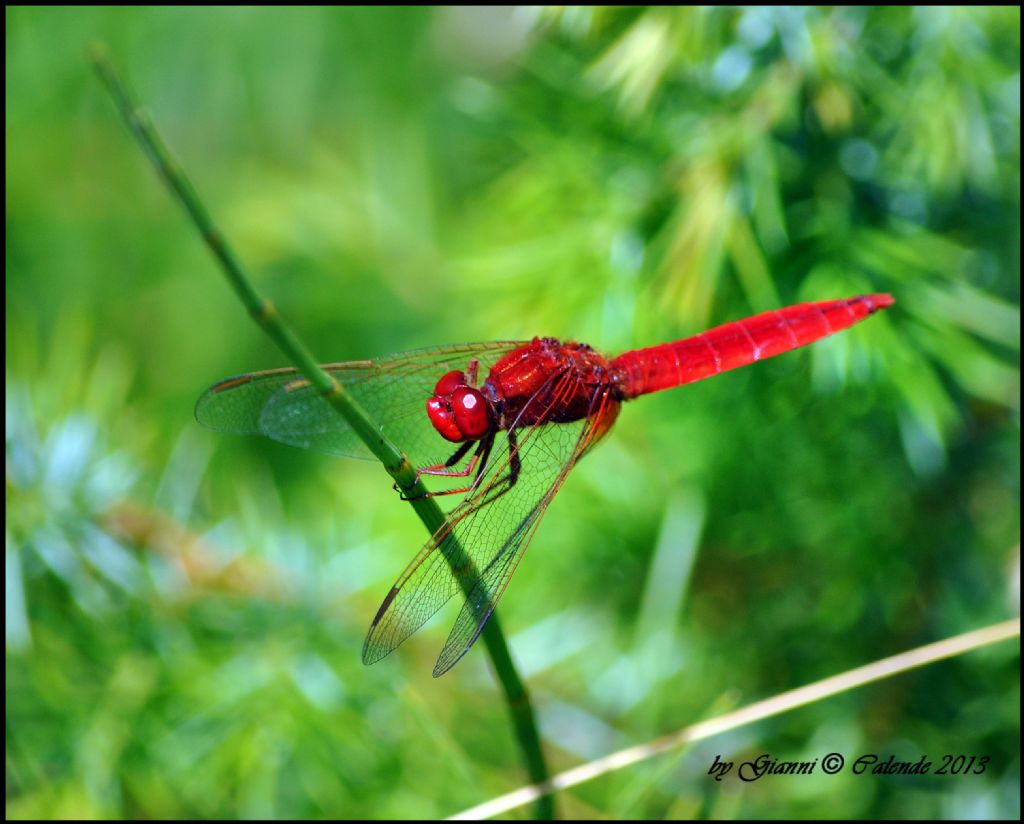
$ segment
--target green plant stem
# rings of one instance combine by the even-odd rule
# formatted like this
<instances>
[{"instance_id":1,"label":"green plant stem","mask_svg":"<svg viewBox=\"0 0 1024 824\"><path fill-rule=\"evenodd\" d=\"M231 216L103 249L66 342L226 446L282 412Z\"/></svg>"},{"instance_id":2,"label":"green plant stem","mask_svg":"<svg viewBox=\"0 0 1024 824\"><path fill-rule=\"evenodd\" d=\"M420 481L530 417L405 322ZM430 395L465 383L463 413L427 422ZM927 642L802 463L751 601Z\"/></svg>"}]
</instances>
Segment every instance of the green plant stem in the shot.
<instances>
[{"instance_id":1,"label":"green plant stem","mask_svg":"<svg viewBox=\"0 0 1024 824\"><path fill-rule=\"evenodd\" d=\"M223 272L251 316L286 356L346 421L388 472L432 535L444 526L445 517L434 499L426 495L427 491L407 457L386 438L364 409L346 393L338 381L321 369L311 352L284 322L271 302L258 294L226 240L220 232L181 167L174 159L146 114L138 108L112 64L103 45L95 45L91 55L94 66L143 150L182 205L220 265ZM495 612L485 626L482 635L497 677L504 690L514 729L530 779L535 784L546 782L549 775L541 746L532 705L528 692L514 664ZM455 546L446 554L447 561L456 568L470 565L469 559L455 541L448 541ZM535 811L537 818L553 818L553 796L547 795L537 800ZM458 576L467 595L474 584L474 575Z\"/></svg>"}]
</instances>

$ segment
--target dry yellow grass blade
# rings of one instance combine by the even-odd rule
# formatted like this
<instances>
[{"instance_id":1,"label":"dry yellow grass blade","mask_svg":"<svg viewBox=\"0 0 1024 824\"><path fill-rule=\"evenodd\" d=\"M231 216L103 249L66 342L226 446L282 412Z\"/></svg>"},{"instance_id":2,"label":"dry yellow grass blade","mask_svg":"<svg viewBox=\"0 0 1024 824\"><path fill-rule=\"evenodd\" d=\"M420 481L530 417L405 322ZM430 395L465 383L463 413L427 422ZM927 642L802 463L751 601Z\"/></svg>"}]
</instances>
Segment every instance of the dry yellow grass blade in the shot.
<instances>
[{"instance_id":1,"label":"dry yellow grass blade","mask_svg":"<svg viewBox=\"0 0 1024 824\"><path fill-rule=\"evenodd\" d=\"M676 747L695 742L738 727L761 720L866 684L940 660L952 657L1020 635L1020 618L1010 620L919 647L775 696L721 716L689 726L646 743L627 748L558 774L545 784L527 786L451 816L448 820L471 820L489 818L533 801L543 793L566 789L610 772L647 759Z\"/></svg>"}]
</instances>

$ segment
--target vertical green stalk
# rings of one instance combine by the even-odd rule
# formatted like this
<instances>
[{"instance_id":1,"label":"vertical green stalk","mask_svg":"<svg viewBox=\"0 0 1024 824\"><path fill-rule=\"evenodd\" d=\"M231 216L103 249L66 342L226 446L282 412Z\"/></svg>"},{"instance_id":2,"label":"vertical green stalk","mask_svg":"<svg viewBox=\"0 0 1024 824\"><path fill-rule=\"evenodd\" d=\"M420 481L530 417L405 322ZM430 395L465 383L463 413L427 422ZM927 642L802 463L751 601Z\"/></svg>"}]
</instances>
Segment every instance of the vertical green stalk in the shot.
<instances>
[{"instance_id":1,"label":"vertical green stalk","mask_svg":"<svg viewBox=\"0 0 1024 824\"><path fill-rule=\"evenodd\" d=\"M443 526L445 517L434 499L426 496L426 490L413 467L403 453L388 440L363 408L346 393L338 381L321 369L310 351L284 322L271 302L258 294L226 240L219 231L180 165L175 161L147 115L138 108L113 66L103 46L97 45L92 48L92 62L127 124L143 150L182 205L221 267L224 274L251 316L286 356L345 420L381 463L411 504L431 535ZM496 674L504 690L514 729L531 783L546 783L548 775L529 694L513 663L496 612L485 626L482 635ZM554 816L553 796L547 795L537 800L535 815L548 820ZM458 576L467 595L475 582L474 576ZM465 554L456 546L452 555L445 555L450 564Z\"/></svg>"}]
</instances>

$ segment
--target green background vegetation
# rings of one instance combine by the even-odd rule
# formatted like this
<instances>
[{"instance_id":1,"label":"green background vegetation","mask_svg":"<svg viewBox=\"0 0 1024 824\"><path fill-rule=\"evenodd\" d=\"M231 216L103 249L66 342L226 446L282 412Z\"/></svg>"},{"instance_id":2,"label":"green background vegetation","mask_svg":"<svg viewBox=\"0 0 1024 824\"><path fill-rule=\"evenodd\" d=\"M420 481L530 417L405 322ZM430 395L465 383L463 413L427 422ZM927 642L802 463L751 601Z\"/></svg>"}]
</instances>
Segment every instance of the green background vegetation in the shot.
<instances>
[{"instance_id":1,"label":"green background vegetation","mask_svg":"<svg viewBox=\"0 0 1024 824\"><path fill-rule=\"evenodd\" d=\"M197 394L222 376L285 364L232 296L196 234L133 143L85 58L88 43L103 39L265 293L326 362L451 342L560 335L612 352L679 338L718 323L798 301L891 291L897 306L848 332L803 351L628 405L611 435L573 473L550 508L499 610L532 691L552 767L561 769L804 683L1016 614L1019 589L1019 9L616 10L6 10L6 56L6 748L8 817L429 817L449 814L523 783L523 769L482 648L438 681L429 674L456 611L454 606L385 661L365 669L358 658L365 629L391 583L427 537L380 467L202 431L191 416ZM1019 813L1019 647L1006 643L830 699L602 778L558 798L563 816L686 817L1016 817ZM707 779L713 757L809 759L831 752L939 758L949 752L991 756L984 776L766 778L754 784Z\"/></svg>"}]
</instances>

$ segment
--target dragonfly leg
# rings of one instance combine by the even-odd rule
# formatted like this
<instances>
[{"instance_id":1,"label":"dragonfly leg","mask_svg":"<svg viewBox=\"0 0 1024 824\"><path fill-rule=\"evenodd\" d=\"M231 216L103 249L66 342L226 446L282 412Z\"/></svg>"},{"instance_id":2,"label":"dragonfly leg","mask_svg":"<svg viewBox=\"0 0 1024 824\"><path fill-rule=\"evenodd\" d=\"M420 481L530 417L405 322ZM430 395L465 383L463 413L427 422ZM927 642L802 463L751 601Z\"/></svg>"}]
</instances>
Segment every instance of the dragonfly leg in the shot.
<instances>
[{"instance_id":1,"label":"dragonfly leg","mask_svg":"<svg viewBox=\"0 0 1024 824\"><path fill-rule=\"evenodd\" d=\"M508 429L508 439L510 455L509 460L509 473L496 483L494 488L490 491L485 499L481 502L480 506L491 503L513 488L519 477L521 469L521 462L514 429ZM475 488L479 484L482 474L481 470L471 488Z\"/></svg>"},{"instance_id":2,"label":"dragonfly leg","mask_svg":"<svg viewBox=\"0 0 1024 824\"><path fill-rule=\"evenodd\" d=\"M495 438L495 434L492 430L482 443L482 462L472 483L467 491L475 490L480 484L487 466Z\"/></svg>"},{"instance_id":3,"label":"dragonfly leg","mask_svg":"<svg viewBox=\"0 0 1024 824\"><path fill-rule=\"evenodd\" d=\"M469 362L466 372L467 382L470 386L476 386L479 366L479 359L473 357Z\"/></svg>"},{"instance_id":4,"label":"dragonfly leg","mask_svg":"<svg viewBox=\"0 0 1024 824\"><path fill-rule=\"evenodd\" d=\"M479 442L470 441L464 444L444 463L424 467L417 470L418 475L424 475L448 477L467 477L472 473L473 468L480 456ZM477 446L477 452L463 470L452 470L451 467L455 466L467 453L473 446Z\"/></svg>"},{"instance_id":5,"label":"dragonfly leg","mask_svg":"<svg viewBox=\"0 0 1024 824\"><path fill-rule=\"evenodd\" d=\"M464 477L468 475L473 465L479 464L476 476L470 485L456 489L427 492L421 496L407 496L399 489L402 500L413 500L419 497L437 497L446 495L472 493L480 486L488 465L488 461L495 439L495 432L491 433L478 443L477 451L465 472L442 472L426 473L421 470L421 474L432 474L447 477ZM522 466L514 429L508 431L509 455L509 473L496 482L480 505L491 503L513 488L519 477ZM445 463L456 463L468 451L464 445Z\"/></svg>"},{"instance_id":6,"label":"dragonfly leg","mask_svg":"<svg viewBox=\"0 0 1024 824\"><path fill-rule=\"evenodd\" d=\"M427 467L417 470L417 479L421 475L444 477L468 477L473 471L474 467L480 464L477 475L472 484L461 488L431 492L416 496L408 496L394 484L394 488L400 492L401 500L413 500L423 497L435 497L469 492L476 487L486 465L494 439L493 432L480 441L476 442L469 442L460 447L444 464ZM454 470L448 471L448 467L456 465L475 444L477 448L475 454L463 470Z\"/></svg>"}]
</instances>

